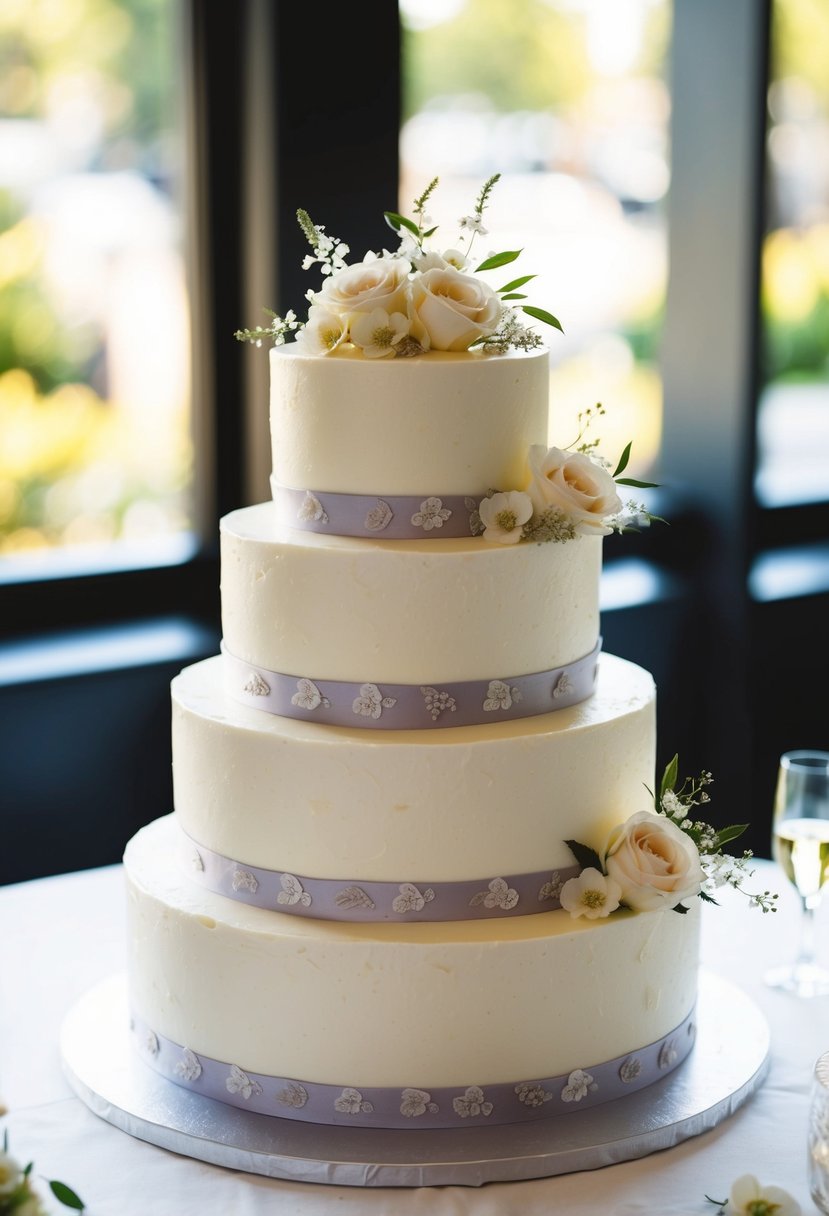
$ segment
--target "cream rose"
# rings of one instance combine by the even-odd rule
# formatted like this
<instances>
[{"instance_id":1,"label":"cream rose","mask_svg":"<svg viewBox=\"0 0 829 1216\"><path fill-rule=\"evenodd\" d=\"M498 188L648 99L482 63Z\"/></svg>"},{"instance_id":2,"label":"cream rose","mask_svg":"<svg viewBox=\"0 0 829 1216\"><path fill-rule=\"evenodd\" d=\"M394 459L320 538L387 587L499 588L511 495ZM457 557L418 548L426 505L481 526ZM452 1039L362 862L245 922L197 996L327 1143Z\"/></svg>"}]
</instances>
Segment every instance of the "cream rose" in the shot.
<instances>
[{"instance_id":1,"label":"cream rose","mask_svg":"<svg viewBox=\"0 0 829 1216\"><path fill-rule=\"evenodd\" d=\"M530 481L527 490L538 514L550 507L557 507L573 520L577 534L584 535L608 535L612 530L604 521L622 510L623 505L616 488L616 484L609 472L583 453L534 445L529 452Z\"/></svg>"},{"instance_id":2,"label":"cream rose","mask_svg":"<svg viewBox=\"0 0 829 1216\"><path fill-rule=\"evenodd\" d=\"M612 831L603 860L606 873L620 885L622 902L636 911L654 910L665 905L672 907L683 900L699 893L704 876L698 851L692 840L667 818L645 810L636 814Z\"/></svg>"},{"instance_id":3,"label":"cream rose","mask_svg":"<svg viewBox=\"0 0 829 1216\"><path fill-rule=\"evenodd\" d=\"M495 333L500 320L501 304L499 297L489 286L476 277L463 274L449 266L429 269L413 280L412 305L414 314L426 331L432 349L444 351L466 351L475 340Z\"/></svg>"},{"instance_id":4,"label":"cream rose","mask_svg":"<svg viewBox=\"0 0 829 1216\"><path fill-rule=\"evenodd\" d=\"M382 257L347 267L326 279L316 299L326 309L344 317L381 308L390 314L399 313L406 314L409 289L408 276L411 264L404 258Z\"/></svg>"}]
</instances>

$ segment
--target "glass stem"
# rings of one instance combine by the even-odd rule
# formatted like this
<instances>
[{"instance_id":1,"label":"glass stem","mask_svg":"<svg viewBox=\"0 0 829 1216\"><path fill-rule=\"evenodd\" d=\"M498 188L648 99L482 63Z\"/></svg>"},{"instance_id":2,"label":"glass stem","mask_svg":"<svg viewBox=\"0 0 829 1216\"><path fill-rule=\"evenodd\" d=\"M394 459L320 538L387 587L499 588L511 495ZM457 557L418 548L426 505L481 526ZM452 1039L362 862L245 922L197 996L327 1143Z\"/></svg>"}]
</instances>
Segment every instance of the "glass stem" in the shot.
<instances>
[{"instance_id":1,"label":"glass stem","mask_svg":"<svg viewBox=\"0 0 829 1216\"><path fill-rule=\"evenodd\" d=\"M799 949L796 967L801 968L814 966L816 960L815 949L815 913L818 902L817 897L807 896L802 899L803 908Z\"/></svg>"}]
</instances>

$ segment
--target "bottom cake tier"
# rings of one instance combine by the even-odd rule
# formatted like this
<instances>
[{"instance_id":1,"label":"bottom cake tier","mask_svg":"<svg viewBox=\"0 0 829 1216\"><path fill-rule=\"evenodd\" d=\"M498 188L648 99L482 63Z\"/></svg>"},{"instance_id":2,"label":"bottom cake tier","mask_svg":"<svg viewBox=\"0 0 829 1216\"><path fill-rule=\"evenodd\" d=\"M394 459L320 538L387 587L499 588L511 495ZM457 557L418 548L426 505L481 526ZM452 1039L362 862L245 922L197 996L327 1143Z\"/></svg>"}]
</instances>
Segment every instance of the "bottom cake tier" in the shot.
<instances>
[{"instance_id":1,"label":"bottom cake tier","mask_svg":"<svg viewBox=\"0 0 829 1216\"><path fill-rule=\"evenodd\" d=\"M693 1044L699 932L698 900L687 914L619 912L603 920L577 920L561 910L511 918L412 924L329 922L256 908L203 889L179 869L179 827L172 815L141 830L124 854L127 879L130 998L136 1034L147 1062L176 1082L225 1102L281 1117L367 1126L462 1126L472 1121L509 1122L578 1110L623 1095L665 1075L685 1057Z\"/></svg>"}]
</instances>

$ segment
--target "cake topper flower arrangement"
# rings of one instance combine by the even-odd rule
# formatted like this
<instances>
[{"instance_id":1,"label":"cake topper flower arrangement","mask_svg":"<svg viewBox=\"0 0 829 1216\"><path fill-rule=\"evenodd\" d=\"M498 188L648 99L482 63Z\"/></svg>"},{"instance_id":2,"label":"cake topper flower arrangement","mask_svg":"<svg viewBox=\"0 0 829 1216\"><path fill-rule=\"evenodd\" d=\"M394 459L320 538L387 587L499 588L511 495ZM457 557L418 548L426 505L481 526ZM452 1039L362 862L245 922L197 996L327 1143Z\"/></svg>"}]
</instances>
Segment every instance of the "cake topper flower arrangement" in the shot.
<instances>
[{"instance_id":1,"label":"cake topper flower arrangement","mask_svg":"<svg viewBox=\"0 0 829 1216\"><path fill-rule=\"evenodd\" d=\"M675 755L665 770L653 803L656 814L648 810L637 813L614 829L598 851L572 839L566 842L583 871L563 885L560 895L561 904L573 917L602 918L622 908L640 912L668 908L682 914L689 912L687 901L698 895L704 902L718 903L712 892L728 884L748 897L751 906L759 907L763 912L776 911L777 895L770 892L750 893L743 888L743 879L752 875L749 865L752 855L748 850L738 857L723 852L723 847L740 836L749 825L733 825L717 830L708 823L694 818L694 808L709 801L707 790L713 779L707 771L695 779L687 778L677 790L678 759Z\"/></svg>"},{"instance_id":2,"label":"cake topper flower arrangement","mask_svg":"<svg viewBox=\"0 0 829 1216\"><path fill-rule=\"evenodd\" d=\"M272 312L269 326L235 331L237 339L259 345L268 340L279 346L291 335L306 354L328 355L343 347L357 348L366 358L409 357L436 351L460 352L476 348L492 353L533 349L543 344L539 333L525 326L518 312L562 331L558 318L543 309L522 302L527 298L522 290L536 275L524 274L495 288L481 275L513 263L522 250L508 250L491 254L475 265L471 256L476 237L488 235L482 219L500 174L495 174L482 185L471 214L461 217L456 246L439 252L426 246L438 230L426 212L426 205L439 184L436 176L413 204L414 219L387 210L383 217L400 241L397 250L368 251L361 262L347 263L350 247L315 224L305 210L297 211L298 222L313 251L303 260L303 270L318 265L324 281L321 289L305 293L310 305L305 322L291 309L283 317Z\"/></svg>"}]
</instances>

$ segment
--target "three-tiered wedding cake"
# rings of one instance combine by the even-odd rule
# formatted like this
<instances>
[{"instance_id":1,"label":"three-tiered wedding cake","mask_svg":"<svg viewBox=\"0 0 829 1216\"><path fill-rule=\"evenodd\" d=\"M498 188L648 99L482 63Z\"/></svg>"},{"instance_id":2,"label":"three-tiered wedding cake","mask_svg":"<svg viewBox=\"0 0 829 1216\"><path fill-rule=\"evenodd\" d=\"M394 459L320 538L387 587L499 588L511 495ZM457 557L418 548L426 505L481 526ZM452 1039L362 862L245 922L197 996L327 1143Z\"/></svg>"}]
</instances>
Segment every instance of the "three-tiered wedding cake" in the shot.
<instances>
[{"instance_id":1,"label":"three-tiered wedding cake","mask_svg":"<svg viewBox=\"0 0 829 1216\"><path fill-rule=\"evenodd\" d=\"M368 339L351 346L323 331L324 355L293 343L271 351L273 502L238 510L221 521L223 654L187 669L172 683L175 813L139 831L125 853L130 915L130 997L137 1043L148 1062L177 1084L247 1109L305 1121L388 1127L461 1126L559 1115L623 1095L666 1075L692 1048L698 953L698 899L680 916L671 905L699 886L693 865L636 836L650 826L655 764L654 685L648 672L599 650L599 591L603 505L582 465L590 455L548 453L548 362L546 350L426 349L431 320L424 305L401 338L421 343L414 357L373 357ZM579 865L567 841L589 845L623 860L605 873ZM404 312L382 303L371 342L398 342ZM654 886L634 874L636 859L656 860Z\"/></svg>"}]
</instances>

